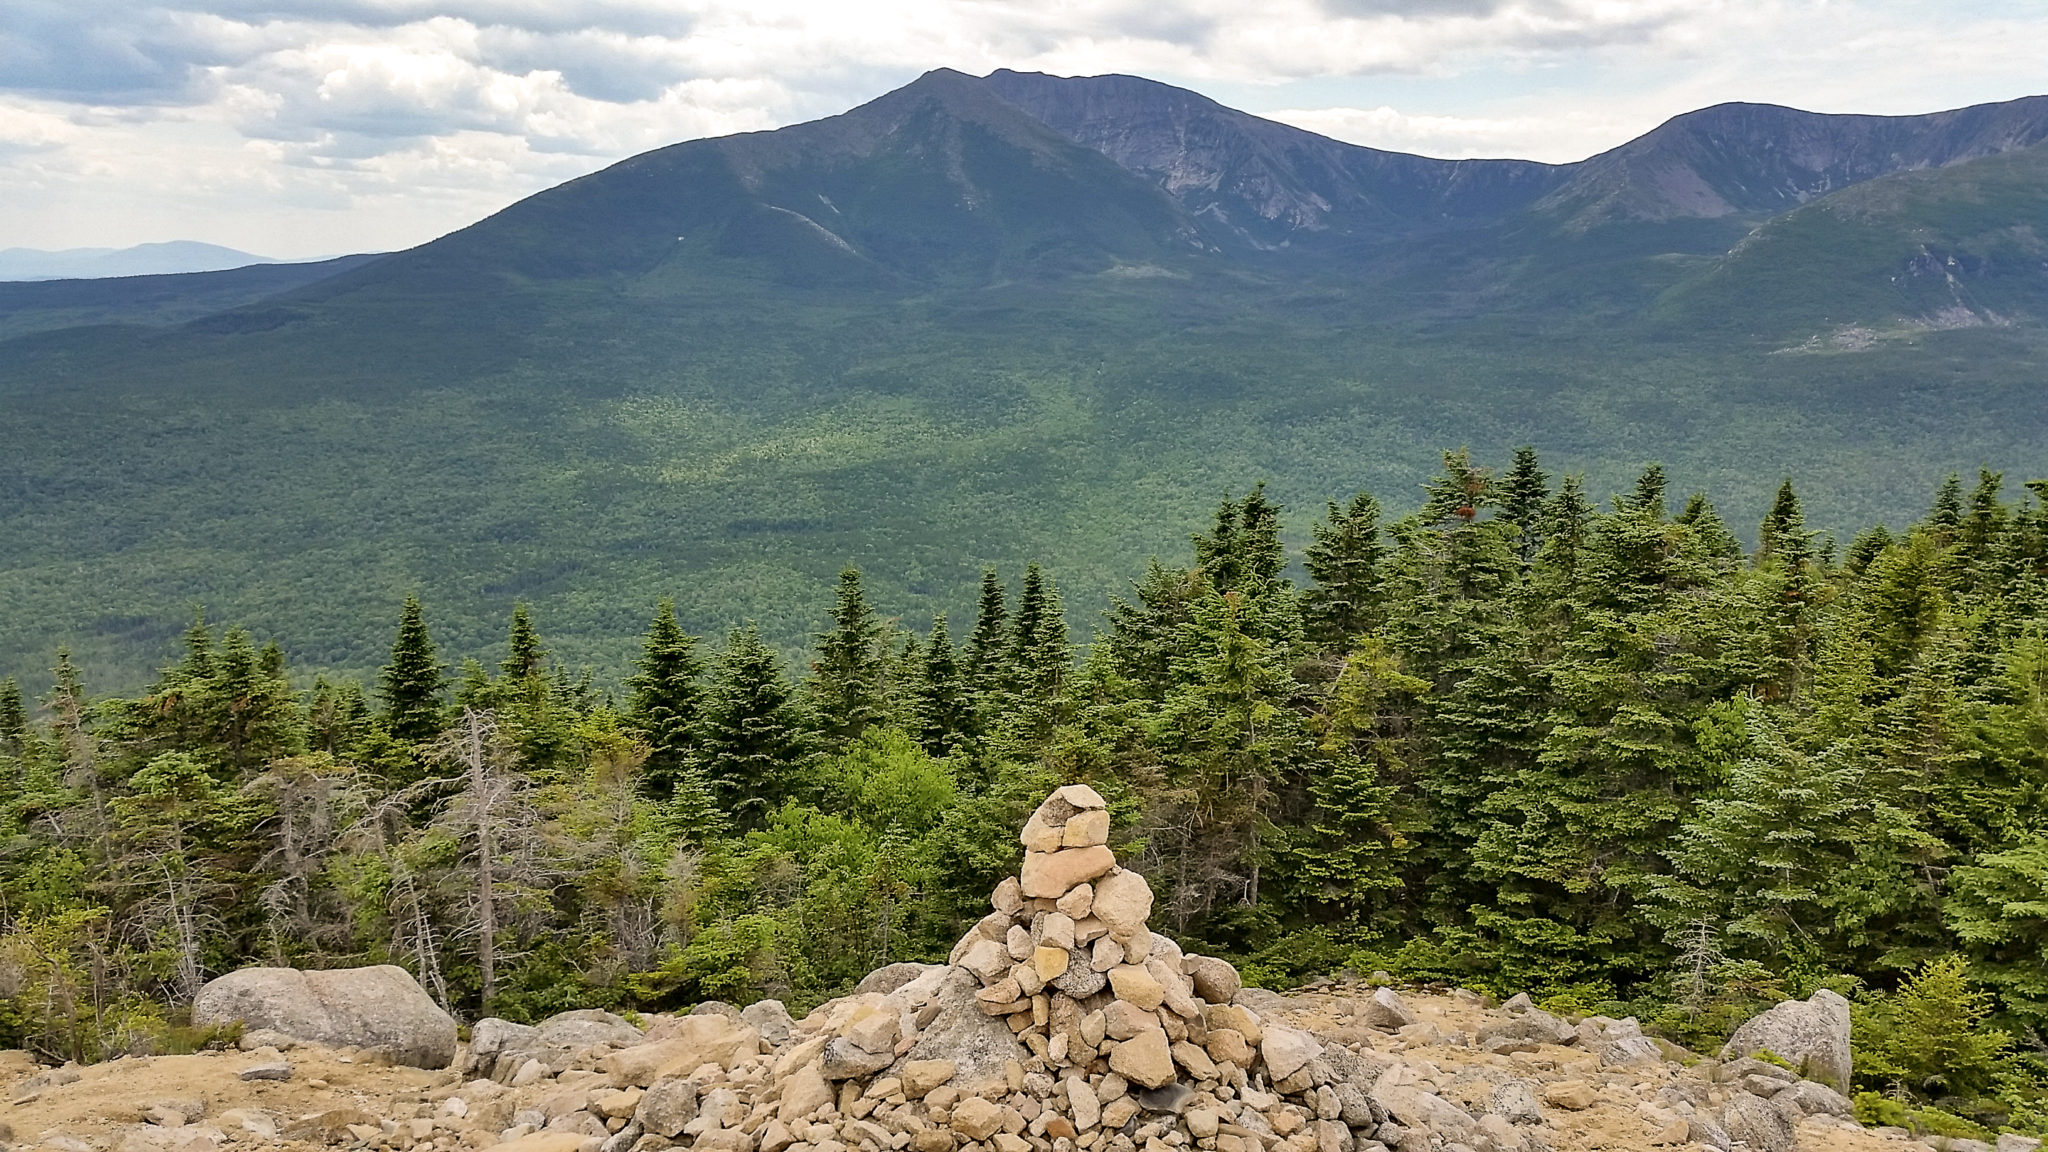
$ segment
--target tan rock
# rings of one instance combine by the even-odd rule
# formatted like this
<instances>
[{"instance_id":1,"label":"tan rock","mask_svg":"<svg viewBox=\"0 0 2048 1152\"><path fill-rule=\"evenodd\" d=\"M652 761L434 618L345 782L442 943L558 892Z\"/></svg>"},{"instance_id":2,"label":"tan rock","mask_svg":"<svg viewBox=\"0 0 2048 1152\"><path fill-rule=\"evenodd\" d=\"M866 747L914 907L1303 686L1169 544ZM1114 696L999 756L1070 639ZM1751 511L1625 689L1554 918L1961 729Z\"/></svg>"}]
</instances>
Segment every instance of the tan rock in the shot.
<instances>
[{"instance_id":1,"label":"tan rock","mask_svg":"<svg viewBox=\"0 0 2048 1152\"><path fill-rule=\"evenodd\" d=\"M965 968L985 983L1001 979L1016 961L1010 954L1004 943L993 940L981 939L976 942L959 962L960 966Z\"/></svg>"},{"instance_id":2,"label":"tan rock","mask_svg":"<svg viewBox=\"0 0 2048 1152\"><path fill-rule=\"evenodd\" d=\"M1161 1087L1175 1079L1174 1062L1166 1034L1155 1026L1119 1043L1110 1055L1110 1069L1129 1081L1150 1088Z\"/></svg>"},{"instance_id":3,"label":"tan rock","mask_svg":"<svg viewBox=\"0 0 2048 1152\"><path fill-rule=\"evenodd\" d=\"M1210 1005L1204 1012L1205 1023L1210 1030L1229 1029L1238 1032L1249 1044L1258 1045L1263 1040L1263 1028L1257 1016L1249 1010L1239 1005Z\"/></svg>"},{"instance_id":4,"label":"tan rock","mask_svg":"<svg viewBox=\"0 0 2048 1152\"><path fill-rule=\"evenodd\" d=\"M1108 975L1109 981L1116 997L1148 1012L1157 1009L1164 1001L1165 991L1154 976L1143 967L1126 964L1109 970Z\"/></svg>"},{"instance_id":5,"label":"tan rock","mask_svg":"<svg viewBox=\"0 0 2048 1152\"><path fill-rule=\"evenodd\" d=\"M1210 1004L1228 1004L1242 987L1242 981L1234 966L1222 959L1188 954L1182 958L1182 970L1190 977L1196 995Z\"/></svg>"},{"instance_id":6,"label":"tan rock","mask_svg":"<svg viewBox=\"0 0 2048 1152\"><path fill-rule=\"evenodd\" d=\"M998 912L1012 916L1022 908L1024 899L1019 881L1014 877L1006 877L996 888L991 898L991 905Z\"/></svg>"},{"instance_id":7,"label":"tan rock","mask_svg":"<svg viewBox=\"0 0 2048 1152\"><path fill-rule=\"evenodd\" d=\"M1070 1113L1077 1128L1084 1132L1094 1128L1101 1120L1101 1106L1094 1091L1084 1076L1072 1075L1066 1081Z\"/></svg>"},{"instance_id":8,"label":"tan rock","mask_svg":"<svg viewBox=\"0 0 2048 1152\"><path fill-rule=\"evenodd\" d=\"M592 1095L588 1105L589 1110L603 1118L632 1117L644 1093L638 1088L602 1090Z\"/></svg>"},{"instance_id":9,"label":"tan rock","mask_svg":"<svg viewBox=\"0 0 2048 1152\"><path fill-rule=\"evenodd\" d=\"M1107 1033L1107 1019L1105 1011L1097 1010L1083 1014L1080 1018L1078 1028L1082 1043L1090 1048L1096 1048L1101 1045Z\"/></svg>"},{"instance_id":10,"label":"tan rock","mask_svg":"<svg viewBox=\"0 0 2048 1152\"><path fill-rule=\"evenodd\" d=\"M1317 1152L1349 1152L1353 1145L1353 1137L1348 1127L1340 1123L1320 1119L1313 1125Z\"/></svg>"},{"instance_id":11,"label":"tan rock","mask_svg":"<svg viewBox=\"0 0 2048 1152\"><path fill-rule=\"evenodd\" d=\"M1028 897L1056 900L1081 883L1091 881L1115 868L1115 857L1107 847L1096 846L1052 851L1027 851L1020 876L1023 893ZM1101 885L1097 885L1095 914L1100 916ZM1150 895L1147 888L1145 905L1149 913ZM1107 917L1102 917L1114 930L1115 924Z\"/></svg>"},{"instance_id":12,"label":"tan rock","mask_svg":"<svg viewBox=\"0 0 2048 1152\"><path fill-rule=\"evenodd\" d=\"M1162 938L1141 927L1115 937L1124 949L1126 963L1140 964L1149 958L1157 942Z\"/></svg>"},{"instance_id":13,"label":"tan rock","mask_svg":"<svg viewBox=\"0 0 2048 1152\"><path fill-rule=\"evenodd\" d=\"M1233 1029L1218 1028L1208 1030L1205 1042L1207 1054L1216 1062L1228 1062L1242 1069L1250 1067L1252 1062L1252 1048L1241 1033Z\"/></svg>"},{"instance_id":14,"label":"tan rock","mask_svg":"<svg viewBox=\"0 0 2048 1152\"><path fill-rule=\"evenodd\" d=\"M1591 1107L1597 1102L1597 1092L1589 1083L1577 1080L1567 1080L1543 1084L1542 1095L1545 1103L1571 1111L1582 1111Z\"/></svg>"},{"instance_id":15,"label":"tan rock","mask_svg":"<svg viewBox=\"0 0 2048 1152\"><path fill-rule=\"evenodd\" d=\"M1046 982L1032 961L1026 961L1018 964L1010 970L1010 978L1016 981L1021 993L1026 996L1033 996L1043 990Z\"/></svg>"},{"instance_id":16,"label":"tan rock","mask_svg":"<svg viewBox=\"0 0 2048 1152\"><path fill-rule=\"evenodd\" d=\"M1284 1079L1303 1067L1322 1052L1322 1046L1308 1033L1293 1028L1274 1026L1266 1028L1260 1047L1270 1078Z\"/></svg>"},{"instance_id":17,"label":"tan rock","mask_svg":"<svg viewBox=\"0 0 2048 1152\"><path fill-rule=\"evenodd\" d=\"M1052 981L1065 973L1069 965L1070 955L1066 947L1039 946L1035 951L1033 962L1037 973L1043 981Z\"/></svg>"},{"instance_id":18,"label":"tan rock","mask_svg":"<svg viewBox=\"0 0 2048 1152\"><path fill-rule=\"evenodd\" d=\"M971 1140L987 1140L1003 1127L1005 1116L1001 1106L983 1098L973 1097L960 1102L952 1110L950 1123L954 1130Z\"/></svg>"},{"instance_id":19,"label":"tan rock","mask_svg":"<svg viewBox=\"0 0 2048 1152\"><path fill-rule=\"evenodd\" d=\"M1141 875L1125 869L1105 870L1107 874L1095 882L1091 914L1103 921L1113 934L1123 935L1144 927L1152 908L1153 896L1149 885ZM1106 856L1109 850L1103 847L1102 851Z\"/></svg>"},{"instance_id":20,"label":"tan rock","mask_svg":"<svg viewBox=\"0 0 2048 1152\"><path fill-rule=\"evenodd\" d=\"M1052 798L1062 802L1074 809L1080 810L1101 809L1106 808L1106 801L1096 790L1084 784L1071 784L1058 789L1052 794Z\"/></svg>"},{"instance_id":21,"label":"tan rock","mask_svg":"<svg viewBox=\"0 0 2048 1152\"><path fill-rule=\"evenodd\" d=\"M705 1063L715 1063L728 1072L737 1062L759 1054L759 1032L731 1018L719 1015L685 1016L673 1021L668 1039L616 1050L605 1056L599 1065L614 1087L645 1087L664 1075L686 1075Z\"/></svg>"},{"instance_id":22,"label":"tan rock","mask_svg":"<svg viewBox=\"0 0 2048 1152\"><path fill-rule=\"evenodd\" d=\"M1015 961L1025 961L1030 959L1035 946L1030 930L1020 925L1013 925L1008 930L1006 944L1009 955Z\"/></svg>"},{"instance_id":23,"label":"tan rock","mask_svg":"<svg viewBox=\"0 0 2048 1152\"><path fill-rule=\"evenodd\" d=\"M580 1133L564 1131L539 1131L508 1141L491 1145L488 1152L579 1152L587 1138ZM370 1140L381 1139L382 1131L372 1127Z\"/></svg>"},{"instance_id":24,"label":"tan rock","mask_svg":"<svg viewBox=\"0 0 2048 1152\"><path fill-rule=\"evenodd\" d=\"M1064 826L1062 844L1069 848L1107 845L1110 828L1109 815L1106 810L1096 809L1078 813L1069 819Z\"/></svg>"},{"instance_id":25,"label":"tan rock","mask_svg":"<svg viewBox=\"0 0 2048 1152\"><path fill-rule=\"evenodd\" d=\"M1222 1116L1218 1111L1208 1108L1197 1108L1186 1113L1184 1121L1190 1133L1198 1139L1208 1139L1217 1136Z\"/></svg>"},{"instance_id":26,"label":"tan rock","mask_svg":"<svg viewBox=\"0 0 2048 1152\"><path fill-rule=\"evenodd\" d=\"M1076 945L1086 945L1108 934L1108 926L1097 917L1091 914L1076 919ZM1091 887L1091 904L1092 902L1092 885Z\"/></svg>"},{"instance_id":27,"label":"tan rock","mask_svg":"<svg viewBox=\"0 0 2048 1152\"><path fill-rule=\"evenodd\" d=\"M1102 1123L1105 1129L1111 1131L1121 1128L1140 1112L1141 1108L1137 1101L1125 1096L1105 1105L1102 1112Z\"/></svg>"},{"instance_id":28,"label":"tan rock","mask_svg":"<svg viewBox=\"0 0 2048 1152\"><path fill-rule=\"evenodd\" d=\"M1092 907L1093 895L1093 885L1085 883L1075 887L1057 901L1057 909L1072 920L1079 921L1088 916Z\"/></svg>"},{"instance_id":29,"label":"tan rock","mask_svg":"<svg viewBox=\"0 0 2048 1152\"><path fill-rule=\"evenodd\" d=\"M807 1065L783 1081L781 1099L777 1114L784 1122L794 1122L833 1101L833 1091L817 1063Z\"/></svg>"},{"instance_id":30,"label":"tan rock","mask_svg":"<svg viewBox=\"0 0 2048 1152\"><path fill-rule=\"evenodd\" d=\"M1175 1062L1197 1080L1212 1080L1217 1078L1217 1069L1215 1064L1203 1049L1188 1041L1181 1041L1170 1046L1170 1052Z\"/></svg>"},{"instance_id":31,"label":"tan rock","mask_svg":"<svg viewBox=\"0 0 2048 1152\"><path fill-rule=\"evenodd\" d=\"M1009 1132L1000 1132L991 1138L991 1143L997 1152L1031 1152L1031 1144L1020 1136Z\"/></svg>"},{"instance_id":32,"label":"tan rock","mask_svg":"<svg viewBox=\"0 0 2048 1152\"><path fill-rule=\"evenodd\" d=\"M1105 1032L1108 1037L1119 1041L1128 1039L1149 1028L1157 1027L1157 1021L1153 1014L1126 1000L1119 999L1112 1002L1103 1012L1105 1019Z\"/></svg>"},{"instance_id":33,"label":"tan rock","mask_svg":"<svg viewBox=\"0 0 2048 1152\"><path fill-rule=\"evenodd\" d=\"M1064 835L1062 824L1049 819L1043 805L1040 810L1033 813L1020 833L1020 841L1027 851L1048 852L1056 850L1062 846Z\"/></svg>"},{"instance_id":34,"label":"tan rock","mask_svg":"<svg viewBox=\"0 0 2048 1152\"><path fill-rule=\"evenodd\" d=\"M957 1071L957 1065L951 1060L908 1061L903 1067L901 1080L904 1096L913 1099L919 1099L952 1079Z\"/></svg>"},{"instance_id":35,"label":"tan rock","mask_svg":"<svg viewBox=\"0 0 2048 1152\"><path fill-rule=\"evenodd\" d=\"M949 1128L927 1128L913 1133L909 1146L912 1152L955 1152L958 1146L958 1136Z\"/></svg>"},{"instance_id":36,"label":"tan rock","mask_svg":"<svg viewBox=\"0 0 2048 1152\"><path fill-rule=\"evenodd\" d=\"M1001 980L977 991L974 996L986 1012L995 1006L1007 1005L1021 998L1023 994L1015 977L1006 976Z\"/></svg>"},{"instance_id":37,"label":"tan rock","mask_svg":"<svg viewBox=\"0 0 2048 1152\"><path fill-rule=\"evenodd\" d=\"M1035 940L1040 947L1051 947L1065 950L1075 947L1075 921L1063 912L1055 912L1047 915L1035 926Z\"/></svg>"},{"instance_id":38,"label":"tan rock","mask_svg":"<svg viewBox=\"0 0 2048 1152\"><path fill-rule=\"evenodd\" d=\"M758 1144L758 1152L784 1152L798 1141L785 1124L778 1119L770 1119L761 1128L757 1134Z\"/></svg>"},{"instance_id":39,"label":"tan rock","mask_svg":"<svg viewBox=\"0 0 2048 1152\"><path fill-rule=\"evenodd\" d=\"M1091 953L1090 965L1093 970L1105 973L1124 963L1125 954L1122 945L1112 938L1105 936L1095 941Z\"/></svg>"},{"instance_id":40,"label":"tan rock","mask_svg":"<svg viewBox=\"0 0 2048 1152\"><path fill-rule=\"evenodd\" d=\"M862 1049L874 1053L883 1053L892 1050L898 1035L900 1016L886 1008L877 1006L855 1014L840 1030L840 1035Z\"/></svg>"}]
</instances>

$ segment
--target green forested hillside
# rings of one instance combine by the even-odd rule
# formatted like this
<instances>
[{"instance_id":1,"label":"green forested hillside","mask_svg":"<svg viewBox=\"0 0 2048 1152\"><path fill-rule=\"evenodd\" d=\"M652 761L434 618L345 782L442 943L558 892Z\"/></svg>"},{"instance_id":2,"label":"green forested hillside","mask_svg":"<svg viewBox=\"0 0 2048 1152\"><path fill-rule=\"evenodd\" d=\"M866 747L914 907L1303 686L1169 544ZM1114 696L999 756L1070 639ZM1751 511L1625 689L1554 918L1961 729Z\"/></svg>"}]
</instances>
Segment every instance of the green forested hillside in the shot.
<instances>
[{"instance_id":1,"label":"green forested hillside","mask_svg":"<svg viewBox=\"0 0 2048 1152\"><path fill-rule=\"evenodd\" d=\"M289 641L295 667L364 674L379 656L369 638L393 600L417 591L463 651L487 651L511 602L524 599L548 622L560 659L614 680L627 669L639 614L664 595L703 633L751 618L788 654L818 625L811 586L851 562L908 615L967 606L980 565L1042 559L1061 570L1075 620L1092 620L1136 556L1173 551L1219 495L1261 481L1290 503L1364 485L1392 494L1450 444L1492 455L1532 442L1597 495L1620 489L1652 459L1752 520L1784 474L1813 489L1812 522L1841 535L1910 515L1940 476L1996 459L2025 476L2047 474L2040 266L2026 261L2038 148L1855 184L1768 224L1755 213L1586 221L1533 210L1432 225L1422 209L1347 215L1344 228L1219 229L1215 213L1253 211L1247 176L1226 203L1194 205L961 75L940 72L839 118L662 149L540 195L442 240L252 302L234 285L197 276L185 299L148 292L104 299L62 283L1 303L0 448L0 671L37 676L62 642L107 686L135 690L167 656L195 603ZM1812 182L1867 176L1907 133L1935 164L2039 127L2034 101L1947 119L1777 116L1849 158L1809 174L1782 172L1782 140L1748 139L1759 173ZM1997 324L1929 328L1928 301L1890 285L1925 262L1914 236L1933 228L1959 257L1947 276ZM1337 196L1341 180L1453 181L1457 166L1322 141L1310 194ZM1678 119L1645 155L1712 158L1717 188L1741 177L1744 115ZM1633 144L1580 171L1576 189L1604 189ZM1251 177L1298 159L1299 131L1284 129ZM1854 322L1898 339L1843 333L1837 300L1875 301ZM1854 211L1853 244L1808 235ZM1280 128L1208 105L1216 125ZM1241 162L1229 138L1201 163Z\"/></svg>"},{"instance_id":2,"label":"green forested hillside","mask_svg":"<svg viewBox=\"0 0 2048 1152\"><path fill-rule=\"evenodd\" d=\"M1014 831L1051 786L1085 780L1111 800L1114 846L1157 890L1153 927L1272 986L1344 967L1534 996L1554 1011L1635 1015L1663 1036L1705 1052L1757 1008L1825 985L1855 998L1859 1117L1957 1136L2048 1129L2047 997L2038 960L2048 944L2048 483L1948 479L1916 522L1833 546L1811 528L1793 485L1779 484L1746 551L1711 501L1646 468L1606 510L1526 450L1492 471L1450 452L1412 500L1348 494L1311 519L1258 490L1225 501L1163 563L1122 565L1129 583L1085 650L1071 640L1056 575L1037 566L980 577L973 610L903 628L885 618L903 606L850 569L799 590L822 622L803 662L782 661L753 628L693 639L666 606L608 605L642 632L632 677L610 692L560 658L545 614L517 605L488 653L450 643L435 605L385 603L363 641L386 652L375 678L295 689L286 653L239 627L193 623L179 655L138 695L101 695L66 653L28 706L14 682L0 684L0 1040L81 1059L195 1042L177 1021L201 980L242 963L403 963L458 1014L537 1018L568 1007L659 1007L776 995L801 1011L885 962L942 957L1019 855Z\"/></svg>"}]
</instances>

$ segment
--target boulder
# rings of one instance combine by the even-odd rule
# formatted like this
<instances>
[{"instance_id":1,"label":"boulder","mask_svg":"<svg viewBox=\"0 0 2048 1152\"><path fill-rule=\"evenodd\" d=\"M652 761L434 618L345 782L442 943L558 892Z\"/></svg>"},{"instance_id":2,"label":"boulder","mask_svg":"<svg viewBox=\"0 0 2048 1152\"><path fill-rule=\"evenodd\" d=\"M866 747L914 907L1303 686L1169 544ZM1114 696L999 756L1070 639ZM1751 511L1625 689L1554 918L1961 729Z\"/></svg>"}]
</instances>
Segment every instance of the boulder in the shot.
<instances>
[{"instance_id":1,"label":"boulder","mask_svg":"<svg viewBox=\"0 0 2048 1152\"><path fill-rule=\"evenodd\" d=\"M1183 956L1182 968L1192 981L1195 994L1210 1004L1228 1004L1242 987L1242 980L1236 969L1226 961L1217 958L1193 955Z\"/></svg>"},{"instance_id":2,"label":"boulder","mask_svg":"<svg viewBox=\"0 0 2048 1152\"><path fill-rule=\"evenodd\" d=\"M1384 1031L1393 1032L1401 1028L1418 1022L1416 1015L1401 997L1391 988L1382 987L1375 990L1372 997L1364 1003L1361 1014L1362 1022L1367 1026Z\"/></svg>"},{"instance_id":3,"label":"boulder","mask_svg":"<svg viewBox=\"0 0 2048 1152\"><path fill-rule=\"evenodd\" d=\"M499 1053L521 1051L532 1046L532 1038L538 1031L533 1026L517 1024L496 1018L483 1018L472 1026L469 1047L468 1068L488 1074Z\"/></svg>"},{"instance_id":4,"label":"boulder","mask_svg":"<svg viewBox=\"0 0 2048 1152\"><path fill-rule=\"evenodd\" d=\"M380 1052L396 1063L426 1068L445 1068L452 1062L458 1048L454 1018L435 1004L410 974L395 965L381 965L362 968L314 971L269 967L248 968L214 979L201 989L191 1009L195 1027L223 1026L239 1020L246 1028L272 1030L302 1042L338 1047L352 1046Z\"/></svg>"},{"instance_id":5,"label":"boulder","mask_svg":"<svg viewBox=\"0 0 2048 1152\"><path fill-rule=\"evenodd\" d=\"M666 1038L613 1051L599 1063L615 1087L646 1087L662 1077L687 1075L708 1062L728 1071L737 1063L759 1053L760 1035L750 1026L719 1014L674 1018L661 1029Z\"/></svg>"},{"instance_id":6,"label":"boulder","mask_svg":"<svg viewBox=\"0 0 2048 1152\"><path fill-rule=\"evenodd\" d=\"M765 999L750 1005L740 1013L740 1019L755 1029L762 1039L774 1046L779 1046L787 1042L795 1024L781 1000Z\"/></svg>"},{"instance_id":7,"label":"boulder","mask_svg":"<svg viewBox=\"0 0 2048 1152\"><path fill-rule=\"evenodd\" d=\"M1274 1080L1284 1080L1322 1054L1322 1046L1306 1032L1276 1024L1267 1026L1260 1046L1267 1068L1268 1076Z\"/></svg>"},{"instance_id":8,"label":"boulder","mask_svg":"<svg viewBox=\"0 0 2048 1152\"><path fill-rule=\"evenodd\" d=\"M1724 1060L1768 1051L1794 1066L1805 1077L1845 1093L1850 1089L1852 1069L1850 1008L1846 999L1834 992L1823 988L1804 1001L1785 1001L1751 1019L1736 1030L1721 1054Z\"/></svg>"},{"instance_id":9,"label":"boulder","mask_svg":"<svg viewBox=\"0 0 2048 1152\"><path fill-rule=\"evenodd\" d=\"M1161 1029L1153 1027L1117 1044L1110 1057L1110 1069L1130 1082L1148 1088L1159 1088L1175 1080L1175 1066L1167 1038Z\"/></svg>"},{"instance_id":10,"label":"boulder","mask_svg":"<svg viewBox=\"0 0 2048 1152\"><path fill-rule=\"evenodd\" d=\"M1771 1097L1772 1103L1796 1122L1799 1117L1820 1114L1848 1117L1853 1116L1853 1104L1845 1097L1828 1086L1812 1081L1801 1081L1780 1090Z\"/></svg>"},{"instance_id":11,"label":"boulder","mask_svg":"<svg viewBox=\"0 0 2048 1152\"><path fill-rule=\"evenodd\" d=\"M1028 1060L1029 1055L1003 1020L983 1014L975 998L980 983L970 974L956 969L949 972L925 1010L936 1012L920 1027L917 1040L907 1055L908 1060L950 1060L956 1064L955 1084L967 1090L1002 1079L1008 1062Z\"/></svg>"},{"instance_id":12,"label":"boulder","mask_svg":"<svg viewBox=\"0 0 2048 1152\"><path fill-rule=\"evenodd\" d=\"M1737 1092L1722 1109L1722 1125L1732 1141L1746 1144L1752 1152L1786 1152L1794 1146L1795 1133L1793 1124L1771 1101L1746 1092Z\"/></svg>"},{"instance_id":13,"label":"boulder","mask_svg":"<svg viewBox=\"0 0 2048 1152\"><path fill-rule=\"evenodd\" d=\"M625 1047L641 1043L645 1038L640 1030L622 1018L603 1010L576 1010L557 1014L541 1022L522 1047L527 1049L540 1048L577 1050L600 1044Z\"/></svg>"}]
</instances>

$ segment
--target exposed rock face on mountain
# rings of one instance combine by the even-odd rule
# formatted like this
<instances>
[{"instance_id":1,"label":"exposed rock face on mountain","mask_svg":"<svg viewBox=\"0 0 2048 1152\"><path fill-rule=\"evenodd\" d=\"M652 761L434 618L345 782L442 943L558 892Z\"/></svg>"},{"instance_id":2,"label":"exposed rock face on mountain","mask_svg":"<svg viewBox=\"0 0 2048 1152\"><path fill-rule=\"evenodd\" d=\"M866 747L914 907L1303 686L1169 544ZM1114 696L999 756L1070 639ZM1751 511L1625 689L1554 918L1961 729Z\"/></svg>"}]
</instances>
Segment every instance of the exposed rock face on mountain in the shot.
<instances>
[{"instance_id":1,"label":"exposed rock face on mountain","mask_svg":"<svg viewBox=\"0 0 2048 1152\"><path fill-rule=\"evenodd\" d=\"M270 1033L245 1036L245 1051L36 1071L14 1084L14 1126L50 1152L217 1152L225 1143L363 1152L669 1152L1389 1152L1535 1152L1690 1145L1724 1152L1886 1148L1888 1142L1860 1130L1843 1096L1777 1064L1746 1058L1707 1063L1643 1034L1633 1019L1559 1019L1519 996L1497 1011L1472 991L1426 997L1327 981L1291 997L1245 987L1226 961L1189 955L1147 927L1152 895L1143 877L1115 863L1103 798L1083 785L1051 795L1024 828L1025 867L993 893L992 912L961 940L948 965L890 965L869 986L792 1021L779 1002L698 1005L686 1016L649 1016L640 1024L594 1009L563 1013L533 1026L483 1019L454 1066L440 1073L384 1067L353 1046L337 1050ZM1757 1019L1766 1030L1809 1006L1788 1003ZM372 1029L329 1044L383 1038Z\"/></svg>"}]
</instances>

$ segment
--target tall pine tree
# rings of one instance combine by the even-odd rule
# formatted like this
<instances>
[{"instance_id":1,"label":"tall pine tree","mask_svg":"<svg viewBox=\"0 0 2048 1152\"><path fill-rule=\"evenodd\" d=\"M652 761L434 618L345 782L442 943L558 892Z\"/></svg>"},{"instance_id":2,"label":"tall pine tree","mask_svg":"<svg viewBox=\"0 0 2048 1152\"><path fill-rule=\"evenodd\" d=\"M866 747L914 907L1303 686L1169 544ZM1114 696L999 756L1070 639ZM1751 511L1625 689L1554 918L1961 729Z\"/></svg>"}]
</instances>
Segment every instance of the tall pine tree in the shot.
<instances>
[{"instance_id":1,"label":"tall pine tree","mask_svg":"<svg viewBox=\"0 0 2048 1152\"><path fill-rule=\"evenodd\" d=\"M410 595L405 600L389 661L380 674L380 693L385 704L384 723L391 735L401 741L420 746L429 743L443 730L445 671L438 659L418 597Z\"/></svg>"},{"instance_id":2,"label":"tall pine tree","mask_svg":"<svg viewBox=\"0 0 2048 1152\"><path fill-rule=\"evenodd\" d=\"M693 782L698 738L703 712L702 663L695 654L696 640L681 628L671 599L663 597L649 627L635 673L627 679L631 691L629 721L650 748L641 776L642 787L656 799L667 800Z\"/></svg>"}]
</instances>

